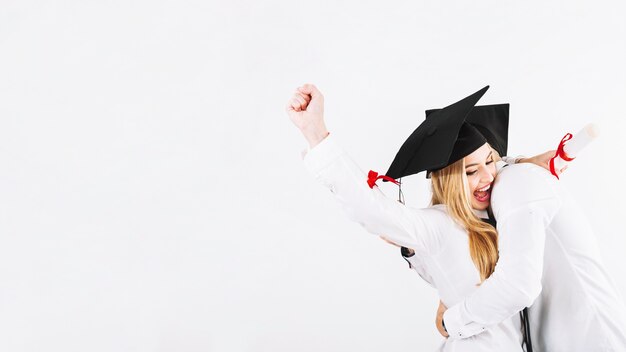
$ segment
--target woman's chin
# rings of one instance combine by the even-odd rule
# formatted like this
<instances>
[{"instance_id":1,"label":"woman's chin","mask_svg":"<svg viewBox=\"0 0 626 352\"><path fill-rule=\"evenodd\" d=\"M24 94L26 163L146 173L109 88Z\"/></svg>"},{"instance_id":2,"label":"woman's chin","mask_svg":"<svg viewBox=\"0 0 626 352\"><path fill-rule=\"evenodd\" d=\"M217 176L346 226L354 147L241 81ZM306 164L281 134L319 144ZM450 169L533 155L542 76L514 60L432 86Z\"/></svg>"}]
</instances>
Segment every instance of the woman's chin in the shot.
<instances>
[{"instance_id":1,"label":"woman's chin","mask_svg":"<svg viewBox=\"0 0 626 352\"><path fill-rule=\"evenodd\" d=\"M480 202L474 199L472 203L472 208L476 210L486 210L489 206L489 202Z\"/></svg>"}]
</instances>

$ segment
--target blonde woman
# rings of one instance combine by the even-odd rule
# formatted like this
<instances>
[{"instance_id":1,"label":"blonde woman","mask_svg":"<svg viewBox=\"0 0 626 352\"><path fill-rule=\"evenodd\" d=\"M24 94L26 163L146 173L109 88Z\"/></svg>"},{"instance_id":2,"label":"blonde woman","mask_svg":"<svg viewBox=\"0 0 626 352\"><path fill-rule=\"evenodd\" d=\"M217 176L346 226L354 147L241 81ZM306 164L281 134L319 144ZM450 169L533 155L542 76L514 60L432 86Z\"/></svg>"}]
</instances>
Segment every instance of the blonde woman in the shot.
<instances>
[{"instance_id":1,"label":"blonde woman","mask_svg":"<svg viewBox=\"0 0 626 352\"><path fill-rule=\"evenodd\" d=\"M483 134L496 131L481 131L465 121L487 87L458 102L432 114L411 135L403 145L385 176L379 176L371 171L367 176L338 145L325 126L323 96L315 86L308 84L298 88L286 108L291 121L298 127L309 144L310 149L304 159L305 165L318 181L330 189L351 218L373 234L384 235L389 242L411 249L414 253L411 263L422 277L437 289L442 302L449 306L462 301L476 290L478 284L490 276L498 259L498 239L495 227L482 219L489 219L490 188L496 176L496 154ZM480 334L464 339L446 339L442 345L440 351L523 351L520 319L515 315ZM378 179L391 181L426 170L432 179L433 191L432 206L421 209L406 206L384 195L375 184ZM490 136L495 144L499 140Z\"/></svg>"}]
</instances>

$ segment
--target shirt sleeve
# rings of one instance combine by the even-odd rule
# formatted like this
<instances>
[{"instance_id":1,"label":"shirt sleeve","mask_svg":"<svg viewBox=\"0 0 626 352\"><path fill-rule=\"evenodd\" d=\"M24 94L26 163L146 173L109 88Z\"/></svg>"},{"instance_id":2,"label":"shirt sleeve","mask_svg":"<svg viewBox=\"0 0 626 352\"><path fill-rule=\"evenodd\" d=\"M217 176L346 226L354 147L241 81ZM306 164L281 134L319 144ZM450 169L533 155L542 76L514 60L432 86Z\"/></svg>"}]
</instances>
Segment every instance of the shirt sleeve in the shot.
<instances>
[{"instance_id":1,"label":"shirt sleeve","mask_svg":"<svg viewBox=\"0 0 626 352\"><path fill-rule=\"evenodd\" d=\"M404 255L409 253L402 251L401 253L403 257L409 265L409 268L416 272L422 279L428 283L431 287L436 288L433 280L429 273L425 270L420 257L415 256L415 253L412 253L412 255ZM402 247L403 249L406 247Z\"/></svg>"},{"instance_id":2,"label":"shirt sleeve","mask_svg":"<svg viewBox=\"0 0 626 352\"><path fill-rule=\"evenodd\" d=\"M554 185L548 173L531 164L519 164L507 167L499 176L493 191L492 206L497 220L499 258L493 274L481 284L473 294L462 301L450 307L444 314L445 325L451 338L467 338L480 333L499 323L532 304L541 291L541 283L546 229L562 203L554 190Z\"/></svg>"},{"instance_id":3,"label":"shirt sleeve","mask_svg":"<svg viewBox=\"0 0 626 352\"><path fill-rule=\"evenodd\" d=\"M386 197L377 186L370 188L368 184L366 175L334 140L331 134L320 143L305 154L304 161L306 167L316 180L331 191L350 219L360 224L369 232L376 235L383 235L389 240L401 246L413 249L417 255L432 254L442 236L438 236L438 223L445 220L446 214L440 210L428 208L422 209L408 207L394 199Z\"/></svg>"},{"instance_id":4,"label":"shirt sleeve","mask_svg":"<svg viewBox=\"0 0 626 352\"><path fill-rule=\"evenodd\" d=\"M503 156L502 155L501 160L507 164L517 164L520 159L525 158L525 156L519 155L517 157Z\"/></svg>"}]
</instances>

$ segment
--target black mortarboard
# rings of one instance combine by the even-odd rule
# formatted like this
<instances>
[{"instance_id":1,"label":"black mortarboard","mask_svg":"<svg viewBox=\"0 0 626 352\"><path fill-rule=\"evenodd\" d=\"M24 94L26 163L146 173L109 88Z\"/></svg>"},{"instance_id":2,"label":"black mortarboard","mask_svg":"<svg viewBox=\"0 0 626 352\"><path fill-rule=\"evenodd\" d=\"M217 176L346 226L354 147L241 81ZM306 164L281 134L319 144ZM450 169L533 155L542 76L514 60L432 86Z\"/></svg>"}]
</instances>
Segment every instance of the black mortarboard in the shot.
<instances>
[{"instance_id":1,"label":"black mortarboard","mask_svg":"<svg viewBox=\"0 0 626 352\"><path fill-rule=\"evenodd\" d=\"M502 156L507 155L508 136L509 116L509 104L498 104L496 105L491 105L475 106L467 117L465 121L475 127L486 139L491 146ZM441 109L426 110L426 118L430 119L433 113Z\"/></svg>"},{"instance_id":2,"label":"black mortarboard","mask_svg":"<svg viewBox=\"0 0 626 352\"><path fill-rule=\"evenodd\" d=\"M486 143L485 137L472 125L466 122L466 119L476 104L488 89L489 85L477 92L457 102L442 109L432 111L429 116L408 138L401 147L385 175L395 179L425 171L434 171L445 167L465 157Z\"/></svg>"}]
</instances>

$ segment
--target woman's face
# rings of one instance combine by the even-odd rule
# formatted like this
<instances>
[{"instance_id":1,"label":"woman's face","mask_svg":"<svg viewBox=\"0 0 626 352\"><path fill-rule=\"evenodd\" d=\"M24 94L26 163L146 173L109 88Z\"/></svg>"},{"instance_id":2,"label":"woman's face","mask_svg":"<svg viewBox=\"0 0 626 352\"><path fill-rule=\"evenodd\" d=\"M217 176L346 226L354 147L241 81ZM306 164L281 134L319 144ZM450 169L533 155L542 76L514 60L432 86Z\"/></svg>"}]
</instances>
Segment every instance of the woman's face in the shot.
<instances>
[{"instance_id":1,"label":"woman's face","mask_svg":"<svg viewBox=\"0 0 626 352\"><path fill-rule=\"evenodd\" d=\"M467 178L471 201L472 208L479 210L483 210L487 209L490 203L490 199L491 187L496 175L496 168L491 149L488 144L484 144L483 146L464 158L465 170Z\"/></svg>"}]
</instances>

